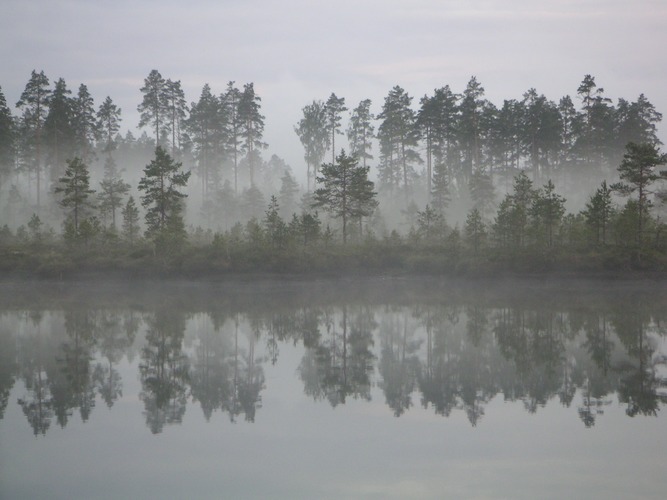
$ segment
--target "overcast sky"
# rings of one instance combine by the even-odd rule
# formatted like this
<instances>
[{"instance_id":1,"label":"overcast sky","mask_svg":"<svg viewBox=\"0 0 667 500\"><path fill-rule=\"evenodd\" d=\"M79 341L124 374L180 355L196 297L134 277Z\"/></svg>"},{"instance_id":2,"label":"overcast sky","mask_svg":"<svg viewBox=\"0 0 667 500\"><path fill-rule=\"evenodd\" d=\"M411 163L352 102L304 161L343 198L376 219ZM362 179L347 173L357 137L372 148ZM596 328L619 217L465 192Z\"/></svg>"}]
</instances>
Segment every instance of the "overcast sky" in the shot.
<instances>
[{"instance_id":1,"label":"overcast sky","mask_svg":"<svg viewBox=\"0 0 667 500\"><path fill-rule=\"evenodd\" d=\"M298 174L304 169L300 144L293 130L304 105L315 99L326 99L332 91L345 98L350 110L366 97L373 100L373 112L378 112L389 89L398 84L416 99L448 83L456 93L462 91L470 77L475 74L492 102L501 106L503 99L518 98L531 86L555 101L567 94L574 96L584 74L591 74L615 103L620 96L632 101L643 92L662 114L667 112L667 0L458 0L186 0L2 0L0 7L0 84L10 106L16 103L33 69L44 70L52 82L62 76L74 92L80 83L86 83L98 106L108 94L123 110L122 130L137 129L141 85L151 69L158 69L164 77L182 81L188 102L196 101L203 85L208 82L216 94L223 91L228 81L254 82L266 117L265 139L269 144L268 154L275 153L287 160ZM666 125L660 126L660 137L667 143Z\"/></svg>"}]
</instances>

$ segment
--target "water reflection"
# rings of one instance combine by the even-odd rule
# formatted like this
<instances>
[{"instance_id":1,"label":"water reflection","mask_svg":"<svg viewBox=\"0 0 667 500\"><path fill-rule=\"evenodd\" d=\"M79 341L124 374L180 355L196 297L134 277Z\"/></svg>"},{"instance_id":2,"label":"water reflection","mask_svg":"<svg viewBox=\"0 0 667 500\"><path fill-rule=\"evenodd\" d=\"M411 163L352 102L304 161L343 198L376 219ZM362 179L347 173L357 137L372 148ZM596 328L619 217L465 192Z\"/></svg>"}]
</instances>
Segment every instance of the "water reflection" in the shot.
<instances>
[{"instance_id":1,"label":"water reflection","mask_svg":"<svg viewBox=\"0 0 667 500\"><path fill-rule=\"evenodd\" d=\"M16 400L35 435L46 434L54 421L64 428L76 412L83 423L93 417L96 403L101 401L110 409L122 398L125 373L118 368L125 361L138 375L145 422L152 433L161 433L167 425L181 423L189 407L199 407L208 421L216 411L227 415L230 421L254 421L261 406L263 392L272 390L265 377L265 365L281 363L281 346L298 345L301 358L295 368L294 389L335 408L350 399L371 400L376 386L392 414L399 418L417 404L447 418L455 411L462 411L473 426L479 424L490 401L497 396L520 403L532 414L552 400L571 409L586 427L592 427L614 399L622 403L628 416L656 416L667 400L665 308L658 295L633 294L621 296L599 294L583 298L555 296L545 301L473 292L460 297L440 292L378 297L341 295L316 299L316 294L246 293L210 293L185 299L182 293L159 292L149 300L126 296L48 303L42 308L27 309L18 298L0 313L0 419L12 401L8 395L17 384Z\"/></svg>"}]
</instances>

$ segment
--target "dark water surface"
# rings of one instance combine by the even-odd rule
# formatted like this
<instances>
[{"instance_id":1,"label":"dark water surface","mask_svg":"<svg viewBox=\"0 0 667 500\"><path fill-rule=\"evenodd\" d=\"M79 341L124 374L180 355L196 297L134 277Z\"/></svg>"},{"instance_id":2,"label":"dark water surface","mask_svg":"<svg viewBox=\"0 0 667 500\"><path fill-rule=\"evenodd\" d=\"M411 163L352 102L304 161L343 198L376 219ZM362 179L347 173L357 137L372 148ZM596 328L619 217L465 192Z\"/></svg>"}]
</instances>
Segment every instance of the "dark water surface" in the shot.
<instances>
[{"instance_id":1,"label":"dark water surface","mask_svg":"<svg viewBox=\"0 0 667 500\"><path fill-rule=\"evenodd\" d=\"M666 498L667 492L667 287L653 282L468 282L394 279L295 281L238 281L221 284L165 283L144 284L0 284L0 498L18 499L169 498L397 498Z\"/></svg>"}]
</instances>

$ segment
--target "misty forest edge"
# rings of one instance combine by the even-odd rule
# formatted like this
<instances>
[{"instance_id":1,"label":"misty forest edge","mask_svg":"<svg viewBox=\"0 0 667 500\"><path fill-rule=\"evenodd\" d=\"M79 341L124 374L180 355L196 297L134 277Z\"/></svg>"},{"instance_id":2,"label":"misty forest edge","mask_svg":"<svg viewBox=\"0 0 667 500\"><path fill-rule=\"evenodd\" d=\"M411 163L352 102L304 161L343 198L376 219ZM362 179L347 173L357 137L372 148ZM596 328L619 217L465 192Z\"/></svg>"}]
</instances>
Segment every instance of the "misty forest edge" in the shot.
<instances>
[{"instance_id":1,"label":"misty forest edge","mask_svg":"<svg viewBox=\"0 0 667 500\"><path fill-rule=\"evenodd\" d=\"M262 158L264 122L260 99L251 82L238 89L232 81L219 97L205 84L198 101L187 105L180 81L165 79L154 69L143 82L139 127L148 129L137 139L130 133L120 135L121 111L108 96L96 110L92 97L83 83L74 97L61 77L52 88L44 72L33 72L16 106L21 114L14 116L0 90L0 273L62 278L88 272L116 272L129 276L168 274L187 277L240 272L303 273L421 273L487 275L503 272L569 272L664 271L667 267L667 226L663 223L667 155L661 152L656 128L662 117L643 94L634 102L619 98L616 106L589 74L577 88L578 109L568 95L556 103L530 88L520 100L505 100L500 108L484 98L484 89L474 76L460 95L445 86L420 99L418 111L412 108L413 97L398 85L390 90L377 116L371 112L372 101L364 99L348 115L347 144L341 148L345 99L332 93L326 101L315 100L303 107L301 120L293 127L304 149L306 188L302 191L289 165L275 154L267 161ZM372 166L374 147L379 149L379 161ZM201 189L193 188L192 173L198 177Z\"/></svg>"}]
</instances>

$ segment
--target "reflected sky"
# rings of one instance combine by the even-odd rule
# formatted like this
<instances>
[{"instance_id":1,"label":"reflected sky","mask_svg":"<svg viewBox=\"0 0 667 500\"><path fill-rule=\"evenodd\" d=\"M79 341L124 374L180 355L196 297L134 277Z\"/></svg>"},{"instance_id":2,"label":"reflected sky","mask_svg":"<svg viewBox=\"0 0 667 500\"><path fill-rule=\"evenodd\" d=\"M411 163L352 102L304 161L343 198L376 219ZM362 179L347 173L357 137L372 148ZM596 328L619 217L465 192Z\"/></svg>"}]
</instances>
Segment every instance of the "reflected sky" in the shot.
<instances>
[{"instance_id":1,"label":"reflected sky","mask_svg":"<svg viewBox=\"0 0 667 500\"><path fill-rule=\"evenodd\" d=\"M0 498L169 498L564 498L575 494L589 498L663 498L667 480L663 476L667 423L665 417L665 295L655 287L581 288L525 284L497 288L392 280L381 283L238 283L209 287L167 286L141 291L110 287L104 289L4 290L0 320L0 390L3 394L0 427Z\"/></svg>"}]
</instances>

